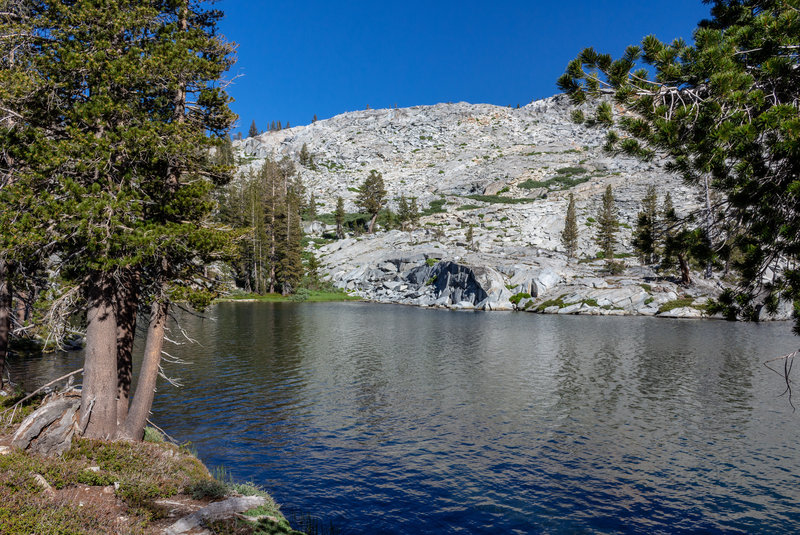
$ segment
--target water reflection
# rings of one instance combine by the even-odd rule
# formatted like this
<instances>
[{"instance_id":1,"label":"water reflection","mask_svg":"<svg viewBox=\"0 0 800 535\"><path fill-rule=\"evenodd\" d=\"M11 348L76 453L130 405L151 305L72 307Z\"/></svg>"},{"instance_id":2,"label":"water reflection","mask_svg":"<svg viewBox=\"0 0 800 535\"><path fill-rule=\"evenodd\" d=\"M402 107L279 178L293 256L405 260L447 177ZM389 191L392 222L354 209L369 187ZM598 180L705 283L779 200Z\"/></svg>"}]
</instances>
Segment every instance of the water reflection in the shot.
<instances>
[{"instance_id":1,"label":"water reflection","mask_svg":"<svg viewBox=\"0 0 800 535\"><path fill-rule=\"evenodd\" d=\"M194 364L170 370L187 383L183 390L161 387L153 411L158 422L181 440L191 440L208 465L224 465L238 477L257 480L290 508L317 512L353 533L591 533L798 532L797 417L777 394L782 391L780 380L760 364L770 356L784 353L797 345L787 326L673 321L644 318L587 318L495 313L458 313L355 303L303 304L232 303L215 306L205 319L184 315L179 319L199 343L168 350ZM55 376L65 364L40 364Z\"/></svg>"}]
</instances>

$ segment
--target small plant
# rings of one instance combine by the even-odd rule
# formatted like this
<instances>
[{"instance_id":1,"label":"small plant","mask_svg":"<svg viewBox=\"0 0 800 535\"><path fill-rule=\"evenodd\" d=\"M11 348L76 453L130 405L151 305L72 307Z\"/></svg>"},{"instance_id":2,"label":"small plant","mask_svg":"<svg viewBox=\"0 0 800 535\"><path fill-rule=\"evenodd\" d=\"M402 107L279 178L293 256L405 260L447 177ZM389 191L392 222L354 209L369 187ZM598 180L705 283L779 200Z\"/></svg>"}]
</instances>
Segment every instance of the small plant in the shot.
<instances>
[{"instance_id":1,"label":"small plant","mask_svg":"<svg viewBox=\"0 0 800 535\"><path fill-rule=\"evenodd\" d=\"M439 260L434 258L427 258L426 261L427 266L433 266L438 263Z\"/></svg>"},{"instance_id":2,"label":"small plant","mask_svg":"<svg viewBox=\"0 0 800 535\"><path fill-rule=\"evenodd\" d=\"M145 428L143 440L146 442L157 443L163 443L165 440L164 435L159 431L152 427L149 426Z\"/></svg>"},{"instance_id":3,"label":"small plant","mask_svg":"<svg viewBox=\"0 0 800 535\"><path fill-rule=\"evenodd\" d=\"M90 486L108 486L113 484L117 480L114 476L105 472L89 470L82 470L76 478L79 483Z\"/></svg>"},{"instance_id":4,"label":"small plant","mask_svg":"<svg viewBox=\"0 0 800 535\"><path fill-rule=\"evenodd\" d=\"M199 500L208 498L214 500L219 499L225 496L229 493L229 489L227 485L215 479L206 479L204 480L195 481L186 487L184 492L192 497L192 499Z\"/></svg>"},{"instance_id":5,"label":"small plant","mask_svg":"<svg viewBox=\"0 0 800 535\"><path fill-rule=\"evenodd\" d=\"M522 299L527 299L532 298L530 294L526 292L519 292L511 297L509 300L512 304L516 305L520 305L519 304Z\"/></svg>"},{"instance_id":6,"label":"small plant","mask_svg":"<svg viewBox=\"0 0 800 535\"><path fill-rule=\"evenodd\" d=\"M537 312L542 312L546 309L553 306L557 306L559 308L563 308L568 305L562 300L566 295L565 293L557 298L545 301L538 305L536 309Z\"/></svg>"},{"instance_id":7,"label":"small plant","mask_svg":"<svg viewBox=\"0 0 800 535\"><path fill-rule=\"evenodd\" d=\"M678 308L689 307L696 308L702 310L706 307L702 306L691 306L695 298L689 297L682 297L662 304L659 308L659 314L673 310Z\"/></svg>"}]
</instances>

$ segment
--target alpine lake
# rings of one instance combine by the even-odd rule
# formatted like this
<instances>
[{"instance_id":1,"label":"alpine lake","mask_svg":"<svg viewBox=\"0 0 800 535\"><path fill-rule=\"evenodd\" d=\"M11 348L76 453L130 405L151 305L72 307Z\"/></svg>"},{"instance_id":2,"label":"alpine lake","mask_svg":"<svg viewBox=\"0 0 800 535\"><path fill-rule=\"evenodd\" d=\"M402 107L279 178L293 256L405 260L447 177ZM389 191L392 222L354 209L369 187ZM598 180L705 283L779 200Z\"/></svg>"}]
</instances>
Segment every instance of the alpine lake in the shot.
<instances>
[{"instance_id":1,"label":"alpine lake","mask_svg":"<svg viewBox=\"0 0 800 535\"><path fill-rule=\"evenodd\" d=\"M671 533L792 533L800 530L800 415L792 409L783 378L764 364L799 347L786 322L752 324L705 320L685 321L638 317L587 317L495 312L459 312L363 303L233 303L218 303L200 316L178 311L169 338L184 343L180 328L197 342L166 346L167 353L189 364L164 364L167 374L181 379L181 389L160 382L151 419L180 442L189 442L210 469L222 467L236 479L253 481L268 490L287 513L310 514L342 534ZM69 352L12 362L15 378L32 387L81 366L82 352Z\"/></svg>"}]
</instances>

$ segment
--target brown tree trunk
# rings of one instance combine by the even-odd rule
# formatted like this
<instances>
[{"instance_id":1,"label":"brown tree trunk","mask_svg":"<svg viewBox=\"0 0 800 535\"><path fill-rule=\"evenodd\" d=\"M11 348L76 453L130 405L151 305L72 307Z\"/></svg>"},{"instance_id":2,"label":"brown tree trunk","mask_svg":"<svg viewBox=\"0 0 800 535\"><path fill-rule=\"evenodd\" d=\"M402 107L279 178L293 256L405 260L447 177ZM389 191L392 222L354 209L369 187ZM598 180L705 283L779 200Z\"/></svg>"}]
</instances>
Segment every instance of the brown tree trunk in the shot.
<instances>
[{"instance_id":1,"label":"brown tree trunk","mask_svg":"<svg viewBox=\"0 0 800 535\"><path fill-rule=\"evenodd\" d=\"M28 297L25 292L18 291L17 295L16 306L16 318L19 326L24 326L28 319L28 306L27 301Z\"/></svg>"},{"instance_id":2,"label":"brown tree trunk","mask_svg":"<svg viewBox=\"0 0 800 535\"><path fill-rule=\"evenodd\" d=\"M681 284L687 286L692 283L691 275L689 265L687 259L685 255L681 253L677 255L680 267L681 275Z\"/></svg>"},{"instance_id":3,"label":"brown tree trunk","mask_svg":"<svg viewBox=\"0 0 800 535\"><path fill-rule=\"evenodd\" d=\"M128 412L129 396L132 377L132 353L135 334L138 305L138 277L135 273L124 277L124 282L116 288L115 298L117 326L117 425L125 421Z\"/></svg>"},{"instance_id":4,"label":"brown tree trunk","mask_svg":"<svg viewBox=\"0 0 800 535\"><path fill-rule=\"evenodd\" d=\"M12 306L10 277L8 264L4 259L0 259L0 391L5 387L4 380L4 374L8 352L9 340L11 325L11 310Z\"/></svg>"},{"instance_id":5,"label":"brown tree trunk","mask_svg":"<svg viewBox=\"0 0 800 535\"><path fill-rule=\"evenodd\" d=\"M374 213L371 219L369 224L368 233L372 234L373 233L373 229L379 214L378 213Z\"/></svg>"},{"instance_id":6,"label":"brown tree trunk","mask_svg":"<svg viewBox=\"0 0 800 535\"><path fill-rule=\"evenodd\" d=\"M114 310L113 287L112 277L107 273L98 273L93 275L89 283L87 313L86 345L79 425L85 437L107 439L115 435L117 425L117 343L117 323Z\"/></svg>"},{"instance_id":7,"label":"brown tree trunk","mask_svg":"<svg viewBox=\"0 0 800 535\"><path fill-rule=\"evenodd\" d=\"M169 305L166 299L162 297L153 303L151 317L148 329L142 366L135 394L132 401L128 415L118 434L118 438L125 440L136 441L142 441L146 421L152 405L158 374L165 333L165 327Z\"/></svg>"}]
</instances>

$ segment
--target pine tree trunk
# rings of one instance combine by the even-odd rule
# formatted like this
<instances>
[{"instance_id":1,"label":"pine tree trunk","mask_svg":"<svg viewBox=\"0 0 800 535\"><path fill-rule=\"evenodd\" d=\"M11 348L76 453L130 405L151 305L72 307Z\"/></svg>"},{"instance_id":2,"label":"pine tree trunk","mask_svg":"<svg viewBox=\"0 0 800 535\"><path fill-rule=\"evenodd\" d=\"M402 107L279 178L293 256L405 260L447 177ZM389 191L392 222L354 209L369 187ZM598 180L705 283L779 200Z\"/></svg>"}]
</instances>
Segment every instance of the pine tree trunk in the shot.
<instances>
[{"instance_id":1,"label":"pine tree trunk","mask_svg":"<svg viewBox=\"0 0 800 535\"><path fill-rule=\"evenodd\" d=\"M371 234L373 233L374 226L378 217L378 213L374 213L372 217L369 224L368 232Z\"/></svg>"},{"instance_id":2,"label":"pine tree trunk","mask_svg":"<svg viewBox=\"0 0 800 535\"><path fill-rule=\"evenodd\" d=\"M112 277L106 273L96 273L89 283L87 313L86 345L79 425L85 438L107 439L115 435L117 426L117 323L115 315L113 299L114 294Z\"/></svg>"},{"instance_id":3,"label":"pine tree trunk","mask_svg":"<svg viewBox=\"0 0 800 535\"><path fill-rule=\"evenodd\" d=\"M27 322L29 316L28 311L28 305L27 303L28 297L27 293L20 291L17 292L16 309L16 313L15 311L17 321L20 326L24 326Z\"/></svg>"},{"instance_id":4,"label":"pine tree trunk","mask_svg":"<svg viewBox=\"0 0 800 535\"><path fill-rule=\"evenodd\" d=\"M11 326L11 309L12 305L10 276L8 263L4 259L0 259L0 391L5 387L4 380L4 375L8 351Z\"/></svg>"},{"instance_id":5,"label":"pine tree trunk","mask_svg":"<svg viewBox=\"0 0 800 535\"><path fill-rule=\"evenodd\" d=\"M138 305L138 275L129 275L116 290L117 341L117 421L118 425L125 421L128 410L129 398L132 376L132 353L135 334Z\"/></svg>"},{"instance_id":6,"label":"pine tree trunk","mask_svg":"<svg viewBox=\"0 0 800 535\"><path fill-rule=\"evenodd\" d=\"M691 276L689 265L687 259L685 255L679 252L678 258L681 274L681 284L686 286L690 285L692 281Z\"/></svg>"},{"instance_id":7,"label":"pine tree trunk","mask_svg":"<svg viewBox=\"0 0 800 535\"><path fill-rule=\"evenodd\" d=\"M168 302L163 297L153 302L151 317L148 329L142 366L135 394L126 419L117 437L124 440L141 441L143 436L146 421L152 406L158 375L165 332L165 327L168 311Z\"/></svg>"}]
</instances>

